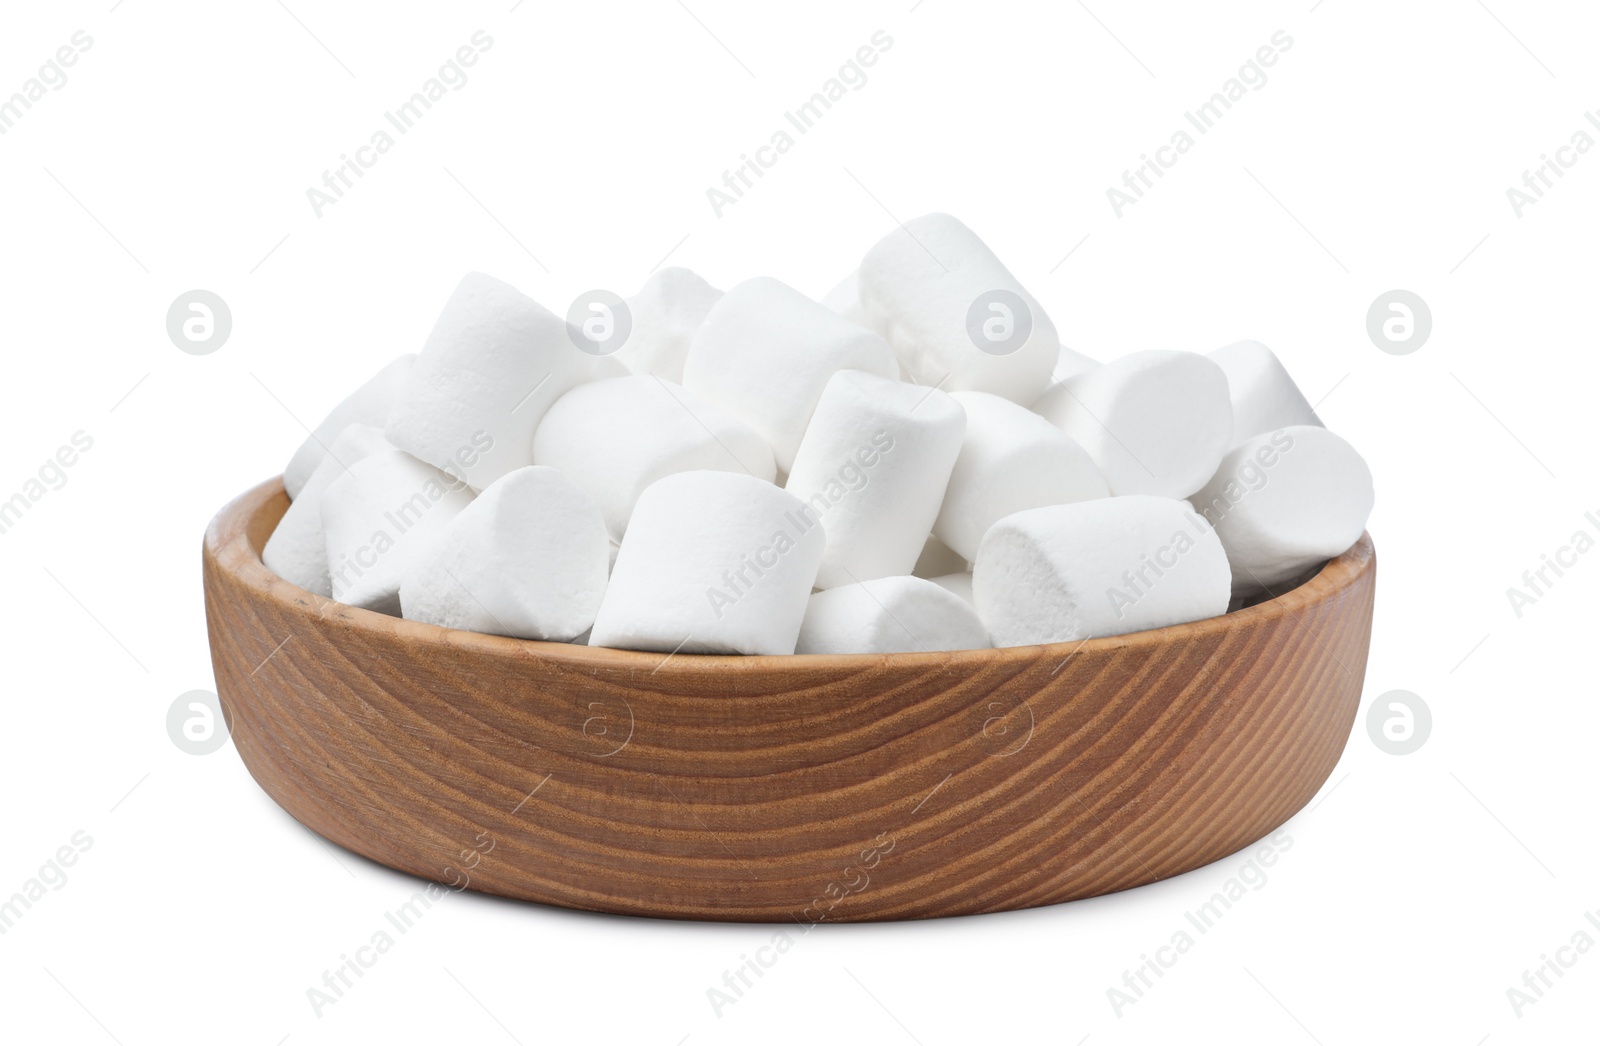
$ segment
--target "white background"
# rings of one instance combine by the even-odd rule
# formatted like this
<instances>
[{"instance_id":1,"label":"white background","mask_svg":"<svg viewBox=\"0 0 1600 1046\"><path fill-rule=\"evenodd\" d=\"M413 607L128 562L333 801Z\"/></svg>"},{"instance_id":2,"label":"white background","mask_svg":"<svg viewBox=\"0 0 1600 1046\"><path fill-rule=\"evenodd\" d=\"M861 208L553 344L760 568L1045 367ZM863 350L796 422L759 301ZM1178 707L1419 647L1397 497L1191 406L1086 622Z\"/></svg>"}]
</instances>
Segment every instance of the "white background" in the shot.
<instances>
[{"instance_id":1,"label":"white background","mask_svg":"<svg viewBox=\"0 0 1600 1046\"><path fill-rule=\"evenodd\" d=\"M1594 310L1600 157L1590 153L1520 218L1505 193L1600 108L1595 12L1579 3L1448 0L1200 4L874 2L758 5L715 0L639 0L629 4L160 2L9 4L0 38L0 97L16 89L80 28L94 46L0 141L3 499L80 429L95 445L0 543L6 622L1 897L21 887L78 830L94 840L66 880L0 937L0 1033L7 1041L313 1043L400 1041L701 1043L1238 1042L1566 1043L1594 1034L1600 948L1518 1016L1506 994L1600 910L1600 851L1594 833L1596 553L1517 617L1505 593L1597 511ZM1364 450L1376 475L1380 594L1362 718L1322 796L1286 826L1293 848L1149 993L1117 1015L1106 994L1243 863L1243 856L1127 894L1022 913L932 923L816 929L719 1017L706 993L774 930L600 917L461 894L442 903L320 1018L305 994L420 884L320 842L260 793L231 748L194 758L168 740L164 716L179 693L212 687L198 571L202 528L227 499L277 471L321 413L390 357L416 349L460 274L481 268L558 309L591 286L630 293L667 254L724 287L762 272L821 296L896 219L953 211L982 234L1049 310L1068 345L1101 358L1152 346L1205 350L1247 336L1275 347L1330 425ZM1120 219L1105 194L1280 28L1294 40L1268 78ZM478 65L336 205L315 216L305 193L480 28L494 40ZM718 218L705 192L881 28L893 48L744 198ZM1432 306L1433 335L1414 355L1381 353L1365 333L1367 306L1392 287L1416 291ZM1417 692L1433 710L1433 734L1415 755L1388 756L1366 736L1365 708L1393 688ZM221 294L235 323L221 352L186 356L166 336L167 306L193 287Z\"/></svg>"}]
</instances>

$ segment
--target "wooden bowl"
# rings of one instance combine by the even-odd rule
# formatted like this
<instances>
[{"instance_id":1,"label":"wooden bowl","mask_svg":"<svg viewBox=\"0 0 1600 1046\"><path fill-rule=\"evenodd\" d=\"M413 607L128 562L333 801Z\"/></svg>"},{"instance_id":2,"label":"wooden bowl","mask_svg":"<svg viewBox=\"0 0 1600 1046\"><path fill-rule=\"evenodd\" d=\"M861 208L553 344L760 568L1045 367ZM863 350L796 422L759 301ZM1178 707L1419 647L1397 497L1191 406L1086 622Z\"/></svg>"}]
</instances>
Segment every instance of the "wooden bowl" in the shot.
<instances>
[{"instance_id":1,"label":"wooden bowl","mask_svg":"<svg viewBox=\"0 0 1600 1046\"><path fill-rule=\"evenodd\" d=\"M225 507L205 535L204 582L215 677L237 749L260 786L291 815L324 838L385 865L450 886L578 909L685 919L809 923L927 918L1027 908L1124 890L1194 869L1246 847L1282 824L1314 795L1338 760L1357 712L1371 633L1375 556L1367 536L1297 589L1217 619L1084 643L928 654L764 657L666 655L521 641L418 624L332 603L274 576L259 553L290 502L275 479Z\"/></svg>"}]
</instances>

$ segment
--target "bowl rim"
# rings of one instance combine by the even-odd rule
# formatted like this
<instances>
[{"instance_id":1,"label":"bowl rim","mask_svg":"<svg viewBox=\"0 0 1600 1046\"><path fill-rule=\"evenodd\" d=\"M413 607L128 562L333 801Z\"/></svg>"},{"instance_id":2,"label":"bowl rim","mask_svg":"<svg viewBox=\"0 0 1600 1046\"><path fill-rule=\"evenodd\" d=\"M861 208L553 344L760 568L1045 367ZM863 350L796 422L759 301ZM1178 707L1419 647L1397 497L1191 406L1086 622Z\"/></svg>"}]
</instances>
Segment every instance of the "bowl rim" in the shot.
<instances>
[{"instance_id":1,"label":"bowl rim","mask_svg":"<svg viewBox=\"0 0 1600 1046\"><path fill-rule=\"evenodd\" d=\"M1192 622L1119 635L1056 643L957 650L889 653L756 655L668 653L513 638L417 622L347 605L308 591L275 574L265 564L251 531L261 533L261 545L281 520L281 512L263 532L264 519L280 496L289 504L280 475L251 487L226 504L206 528L204 552L257 599L269 600L286 612L327 621L336 620L365 632L385 635L416 647L443 648L497 658L535 658L580 671L611 670L686 678L708 673L837 670L856 670L885 664L907 669L1025 667L1046 658L1064 662L1082 651L1147 650L1177 640L1219 635L1239 628L1266 624L1334 597L1356 583L1371 567L1375 552L1369 532L1296 587L1245 608Z\"/></svg>"}]
</instances>

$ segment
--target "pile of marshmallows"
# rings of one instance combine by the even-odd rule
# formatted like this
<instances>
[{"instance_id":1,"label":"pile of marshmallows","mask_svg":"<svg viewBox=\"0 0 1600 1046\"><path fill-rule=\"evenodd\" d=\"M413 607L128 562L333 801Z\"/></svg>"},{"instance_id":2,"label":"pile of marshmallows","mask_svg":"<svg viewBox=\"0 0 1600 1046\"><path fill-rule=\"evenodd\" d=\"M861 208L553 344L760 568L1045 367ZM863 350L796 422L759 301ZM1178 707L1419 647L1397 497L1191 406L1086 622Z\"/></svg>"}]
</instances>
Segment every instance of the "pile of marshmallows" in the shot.
<instances>
[{"instance_id":1,"label":"pile of marshmallows","mask_svg":"<svg viewBox=\"0 0 1600 1046\"><path fill-rule=\"evenodd\" d=\"M468 274L448 302L420 354L396 360L334 410L289 462L283 480L293 503L264 550L265 563L281 577L338 602L456 629L648 651L760 654L932 651L1073 641L1199 620L1288 587L1359 539L1373 503L1371 472L1349 444L1326 430L1270 349L1244 341L1208 354L1144 350L1101 364L1062 346L1046 313L976 235L953 217L935 213L910 222L869 249L859 268L820 303L771 278L755 278L721 293L687 269L664 269L594 324L559 317L496 278Z\"/></svg>"}]
</instances>

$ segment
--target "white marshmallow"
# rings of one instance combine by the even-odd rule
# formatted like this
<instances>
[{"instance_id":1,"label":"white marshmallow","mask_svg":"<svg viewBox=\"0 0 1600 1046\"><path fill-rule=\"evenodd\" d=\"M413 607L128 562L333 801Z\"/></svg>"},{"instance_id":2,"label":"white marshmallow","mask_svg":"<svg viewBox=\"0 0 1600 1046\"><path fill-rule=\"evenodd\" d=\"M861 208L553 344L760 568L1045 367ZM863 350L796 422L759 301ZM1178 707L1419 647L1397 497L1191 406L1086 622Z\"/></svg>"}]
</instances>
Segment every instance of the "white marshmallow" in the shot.
<instances>
[{"instance_id":1,"label":"white marshmallow","mask_svg":"<svg viewBox=\"0 0 1600 1046\"><path fill-rule=\"evenodd\" d=\"M1157 628L1223 614L1230 603L1228 558L1215 532L1183 500L1137 495L1028 510L1002 519L985 535L974 569L974 591L978 612L997 646L1067 642Z\"/></svg>"},{"instance_id":2,"label":"white marshmallow","mask_svg":"<svg viewBox=\"0 0 1600 1046\"><path fill-rule=\"evenodd\" d=\"M400 357L386 366L331 411L302 444L286 466L283 475L284 487L291 499L298 498L311 475L326 457L333 442L347 427L356 424L385 427L392 409L399 398L417 358L414 353Z\"/></svg>"},{"instance_id":3,"label":"white marshmallow","mask_svg":"<svg viewBox=\"0 0 1600 1046\"><path fill-rule=\"evenodd\" d=\"M827 546L816 581L818 588L828 588L909 573L918 559L940 507L952 469L961 450L965 424L964 409L946 393L857 371L841 371L828 380L796 456L785 486L823 523Z\"/></svg>"},{"instance_id":4,"label":"white marshmallow","mask_svg":"<svg viewBox=\"0 0 1600 1046\"><path fill-rule=\"evenodd\" d=\"M1361 535L1374 503L1372 474L1362 458L1347 441L1319 426L1292 426L1248 439L1225 457L1215 477L1191 499L1196 509L1214 525L1232 565L1234 594L1245 596L1267 592L1350 548Z\"/></svg>"},{"instance_id":5,"label":"white marshmallow","mask_svg":"<svg viewBox=\"0 0 1600 1046\"><path fill-rule=\"evenodd\" d=\"M805 517L799 499L774 486L744 474L701 471L674 474L656 482L639 499L590 638L590 645L689 653L792 654L824 548L823 528Z\"/></svg>"},{"instance_id":6,"label":"white marshmallow","mask_svg":"<svg viewBox=\"0 0 1600 1046\"><path fill-rule=\"evenodd\" d=\"M401 579L400 598L405 618L446 627L533 640L570 641L591 628L606 587L609 545L600 511L585 493L555 469L531 466L514 471L494 482L449 522L423 552L411 558Z\"/></svg>"},{"instance_id":7,"label":"white marshmallow","mask_svg":"<svg viewBox=\"0 0 1600 1046\"><path fill-rule=\"evenodd\" d=\"M892 344L908 381L954 390L979 390L1024 404L1030 404L1045 390L1060 347L1057 332L1046 312L974 233L950 215L931 214L913 219L878 242L865 255L859 273L859 300L870 325Z\"/></svg>"},{"instance_id":8,"label":"white marshmallow","mask_svg":"<svg viewBox=\"0 0 1600 1046\"><path fill-rule=\"evenodd\" d=\"M1064 345L1060 351L1051 375L1051 386L1065 382L1100 366L1099 362Z\"/></svg>"},{"instance_id":9,"label":"white marshmallow","mask_svg":"<svg viewBox=\"0 0 1600 1046\"><path fill-rule=\"evenodd\" d=\"M1277 357L1267 346L1255 341L1240 341L1211 352L1207 356L1222 369L1228 382L1233 418L1232 447L1252 437L1295 425L1322 425L1311 406Z\"/></svg>"},{"instance_id":10,"label":"white marshmallow","mask_svg":"<svg viewBox=\"0 0 1600 1046\"><path fill-rule=\"evenodd\" d=\"M382 451L357 462L330 484L322 496L321 510L333 598L341 603L398 616L400 583L415 556L426 554L428 543L437 537L449 522L472 501L473 495L464 483L400 451Z\"/></svg>"},{"instance_id":11,"label":"white marshmallow","mask_svg":"<svg viewBox=\"0 0 1600 1046\"><path fill-rule=\"evenodd\" d=\"M912 571L913 576L931 579L935 579L943 575L969 571L970 564L965 558L956 553L931 533L927 538Z\"/></svg>"},{"instance_id":12,"label":"white marshmallow","mask_svg":"<svg viewBox=\"0 0 1600 1046\"><path fill-rule=\"evenodd\" d=\"M975 607L976 603L972 573L967 571L942 575L929 579L935 584L956 595Z\"/></svg>"},{"instance_id":13,"label":"white marshmallow","mask_svg":"<svg viewBox=\"0 0 1600 1046\"><path fill-rule=\"evenodd\" d=\"M331 441L321 461L303 486L299 496L293 500L263 549L263 563L280 577L325 598L331 598L332 593L321 513L321 502L327 488L356 462L379 452L395 449L384 438L382 428L360 423L348 426Z\"/></svg>"},{"instance_id":14,"label":"white marshmallow","mask_svg":"<svg viewBox=\"0 0 1600 1046\"><path fill-rule=\"evenodd\" d=\"M612 356L595 356L577 347L566 322L507 284L480 273L469 273L455 290L432 330L388 422L386 437L397 447L438 468L461 472L473 489L481 489L512 470L532 463L532 437L547 408L565 392L587 381L626 374L628 369Z\"/></svg>"},{"instance_id":15,"label":"white marshmallow","mask_svg":"<svg viewBox=\"0 0 1600 1046\"><path fill-rule=\"evenodd\" d=\"M631 333L615 355L636 374L651 374L681 384L684 364L692 338L711 308L723 293L690 269L668 266L651 275L637 294L625 300L631 319Z\"/></svg>"},{"instance_id":16,"label":"white marshmallow","mask_svg":"<svg viewBox=\"0 0 1600 1046\"><path fill-rule=\"evenodd\" d=\"M1033 408L1079 442L1096 461L1113 495L1144 494L1182 498L1197 491L1213 473L1230 444L1233 426L1227 378L1215 363L1196 353L1157 350L1136 352L1094 368L1051 388Z\"/></svg>"},{"instance_id":17,"label":"white marshmallow","mask_svg":"<svg viewBox=\"0 0 1600 1046\"><path fill-rule=\"evenodd\" d=\"M866 328L869 324L860 298L859 287L860 271L859 267L845 277L829 291L822 300L822 304L839 315Z\"/></svg>"},{"instance_id":18,"label":"white marshmallow","mask_svg":"<svg viewBox=\"0 0 1600 1046\"><path fill-rule=\"evenodd\" d=\"M801 654L832 654L924 652L988 648L988 635L971 604L929 580L897 575L831 589L811 595L794 652Z\"/></svg>"},{"instance_id":19,"label":"white marshmallow","mask_svg":"<svg viewBox=\"0 0 1600 1046\"><path fill-rule=\"evenodd\" d=\"M1108 486L1085 450L1063 432L1029 410L1001 397L979 392L958 392L952 396L966 411L967 423L964 441L934 527L934 534L957 554L970 561L976 558L982 537L994 522L1021 510L1108 497Z\"/></svg>"},{"instance_id":20,"label":"white marshmallow","mask_svg":"<svg viewBox=\"0 0 1600 1046\"><path fill-rule=\"evenodd\" d=\"M882 339L778 281L762 277L735 285L714 305L693 340L684 369L684 387L744 419L767 439L781 472L789 470L810 417L829 378L840 369L856 369L893 379L898 373L893 352Z\"/></svg>"},{"instance_id":21,"label":"white marshmallow","mask_svg":"<svg viewBox=\"0 0 1600 1046\"><path fill-rule=\"evenodd\" d=\"M562 470L599 505L611 536L620 541L639 495L659 478L678 472L701 470L744 472L770 483L776 476L772 452L760 434L735 416L673 384L650 374L587 383L567 393L550 408L539 426L533 442L534 462Z\"/></svg>"}]
</instances>

